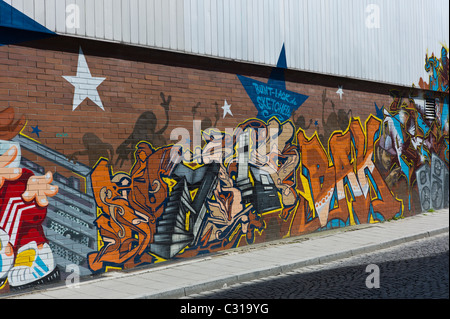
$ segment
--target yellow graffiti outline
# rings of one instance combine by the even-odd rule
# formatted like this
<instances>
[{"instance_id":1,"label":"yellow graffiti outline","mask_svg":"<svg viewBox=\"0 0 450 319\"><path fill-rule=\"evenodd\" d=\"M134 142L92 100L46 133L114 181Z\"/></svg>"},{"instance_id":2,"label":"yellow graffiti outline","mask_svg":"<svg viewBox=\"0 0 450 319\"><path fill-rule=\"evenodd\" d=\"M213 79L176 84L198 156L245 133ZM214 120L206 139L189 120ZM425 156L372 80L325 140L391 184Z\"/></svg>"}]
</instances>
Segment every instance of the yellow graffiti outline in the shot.
<instances>
[{"instance_id":1,"label":"yellow graffiti outline","mask_svg":"<svg viewBox=\"0 0 450 319\"><path fill-rule=\"evenodd\" d=\"M287 233L282 237L283 239L291 237L291 231L293 222L295 218L294 218L297 212L299 206L301 202L301 200L298 200L296 205L295 206L292 211L292 217L290 218L290 222ZM296 190L299 195L301 193L297 190Z\"/></svg>"},{"instance_id":2,"label":"yellow graffiti outline","mask_svg":"<svg viewBox=\"0 0 450 319\"><path fill-rule=\"evenodd\" d=\"M39 144L43 144L42 143L38 141L23 133L24 130L27 125L28 121L27 119L23 127L19 133L19 135L23 136Z\"/></svg>"},{"instance_id":3,"label":"yellow graffiti outline","mask_svg":"<svg viewBox=\"0 0 450 319\"><path fill-rule=\"evenodd\" d=\"M27 119L23 127L19 133L19 135L23 136L24 137L37 143L42 145L42 143L38 141L23 133L24 130L27 125L28 121ZM86 177L85 177L74 172L71 172L74 174L80 177L84 180L84 193L87 193L88 189L87 185L87 181ZM97 160L97 162L96 165L98 162Z\"/></svg>"},{"instance_id":4,"label":"yellow graffiti outline","mask_svg":"<svg viewBox=\"0 0 450 319\"><path fill-rule=\"evenodd\" d=\"M123 267L110 266L106 266L105 269L105 273L110 272L117 270L123 270Z\"/></svg>"},{"instance_id":5,"label":"yellow graffiti outline","mask_svg":"<svg viewBox=\"0 0 450 319\"><path fill-rule=\"evenodd\" d=\"M101 237L100 234L100 229L97 227L96 226L97 232L97 250L99 250L104 246L104 242ZM100 207L97 207L97 218L99 218L103 212Z\"/></svg>"},{"instance_id":6,"label":"yellow graffiti outline","mask_svg":"<svg viewBox=\"0 0 450 319\"><path fill-rule=\"evenodd\" d=\"M280 127L281 127L288 122L290 122L294 129L294 132L292 137L291 144L297 146L296 140L296 136L295 126L291 119L284 121L286 122L281 123L277 117L274 116L266 121L256 118L250 118L243 121L236 125L234 129L231 137L232 139L236 136L236 132L242 131L242 133L246 131L241 127L252 121L257 121L262 123L267 126L269 122L275 120ZM228 167L230 163L230 157L232 161L232 159L239 155L238 148L239 150L238 143L233 143L233 152L225 158L223 158L223 166ZM276 209L260 214L262 216L274 213L281 210L285 207L282 204L282 208ZM191 162L182 161L186 164L196 163L199 166L194 168L190 166L194 170L200 167L204 166L204 164L198 164L195 160ZM248 173L248 177L252 185L254 185L254 181L249 171ZM226 135L227 132L215 129L218 133ZM201 129L201 135L205 142L208 142L202 134L206 131ZM261 235L264 230L264 228L260 231L257 230ZM251 138L249 143L255 143ZM279 191L277 193L280 198ZM282 203L281 198L279 203ZM249 147L250 150L254 148ZM294 176L295 179L295 173Z\"/></svg>"},{"instance_id":7,"label":"yellow graffiti outline","mask_svg":"<svg viewBox=\"0 0 450 319\"><path fill-rule=\"evenodd\" d=\"M162 177L163 180L167 185L169 189L169 194L172 193L173 188L177 183L175 179L170 178L166 177Z\"/></svg>"},{"instance_id":8,"label":"yellow graffiti outline","mask_svg":"<svg viewBox=\"0 0 450 319\"><path fill-rule=\"evenodd\" d=\"M5 288L7 283L8 283L8 282L7 278L2 285L0 287L0 293L1 291L1 290Z\"/></svg>"},{"instance_id":9,"label":"yellow graffiti outline","mask_svg":"<svg viewBox=\"0 0 450 319\"><path fill-rule=\"evenodd\" d=\"M155 261L152 263L156 263L154 264L162 262L167 261L167 259L161 257L155 254L148 252L149 255L155 258ZM187 248L186 246L184 249L183 247L183 251Z\"/></svg>"},{"instance_id":10,"label":"yellow graffiti outline","mask_svg":"<svg viewBox=\"0 0 450 319\"><path fill-rule=\"evenodd\" d=\"M305 129L299 128L296 132L296 137L298 137L299 132L302 132L305 139L309 144L315 137L328 160L328 168L334 167L334 163L332 163L330 153L330 142L333 137L338 134L345 135L350 131L353 121L358 123L364 135L364 144L363 157L367 157L368 147L368 133L367 135L368 124L372 118L377 122L379 126L384 122L372 114L369 115L362 126L361 117L352 117L349 119L349 123L346 129L333 131L330 135L327 142L327 148L324 147L318 135L317 130L309 137L307 135ZM303 192L297 189L297 193L301 195L308 203L309 208L313 213L313 218L317 217L317 214L312 196L313 196L308 179L304 177L301 171L303 164L301 153L301 144L300 147L300 161L295 174L300 177L300 181L303 187ZM357 171L357 164L354 160L356 153L352 142L351 144L352 158L355 175ZM402 216L404 211L404 205L403 200L399 199L389 188L388 190L396 200L401 203L402 209ZM347 195L348 185L344 185L347 189L346 194L346 198L349 214L353 214L351 209L349 208L353 206L349 201ZM379 133L378 136L373 142L373 149L381 137ZM288 232L290 235L293 219L294 221L294 216L292 216ZM293 213L296 214L298 206L298 203ZM368 179L372 191L373 186L369 179ZM339 207L339 203L335 203L335 208ZM354 221L354 216L351 216L351 222ZM372 150L374 156L375 152ZM300 169L300 175L298 173Z\"/></svg>"},{"instance_id":11,"label":"yellow graffiti outline","mask_svg":"<svg viewBox=\"0 0 450 319\"><path fill-rule=\"evenodd\" d=\"M239 127L243 132L246 132L240 128L240 127L252 121L258 121L263 123L267 127L270 121L275 120L280 127L284 125L288 122L292 125L294 129L292 138L290 144L294 145L298 147L297 135L297 131L295 130L295 126L291 119L289 119L281 123L277 117L274 116L267 120L267 122L257 118L253 118L247 119L242 122L238 124L233 132L233 136L234 136ZM260 213L261 217L267 215L282 211L284 208L280 192L276 191L280 201L281 208L275 209L264 213ZM257 232L260 237L262 234L266 229L267 226L264 220L261 221L265 224L261 229L262 230L255 229L255 238ZM301 157L299 151L299 163L294 171L294 178L295 184L297 183L296 178L296 174L301 162ZM238 147L237 143L234 143L234 152L231 156L235 155L238 156ZM242 234L239 239L236 247L240 247L242 236L246 238L246 234ZM252 185L254 185L254 181L249 171L248 175ZM300 201L297 201L297 203L293 209L294 216ZM291 218L291 225L289 226L288 233L290 233L292 224L293 218ZM249 142L254 142L251 138ZM249 147L250 150L254 148ZM299 192L295 187L297 193ZM286 236L282 237L285 238Z\"/></svg>"},{"instance_id":12,"label":"yellow graffiti outline","mask_svg":"<svg viewBox=\"0 0 450 319\"><path fill-rule=\"evenodd\" d=\"M85 177L74 172L71 172L74 174L78 176L84 180L84 193L87 193L88 190L87 181L86 177Z\"/></svg>"},{"instance_id":13,"label":"yellow graffiti outline","mask_svg":"<svg viewBox=\"0 0 450 319\"><path fill-rule=\"evenodd\" d=\"M91 171L94 171L101 161L105 161L111 164L108 168L110 181L118 174L124 174L131 178L130 174L134 167L136 163L136 159L135 154L137 149L137 145L141 143L145 143L149 145L154 153L155 152L163 148L168 148L177 144L171 144L159 147L155 149L151 143L147 141L142 140L137 143L136 144L134 152L133 151L134 162L131 166L129 172L121 170L114 172L114 166L110 159L104 157L100 157L96 162ZM169 194L171 193L173 188L176 184L176 180L166 177L162 177L163 180L167 185L169 189ZM100 231L97 227L97 252L105 245L100 235ZM154 262L155 263L166 261L167 260L149 252L148 254L152 256L156 259ZM103 212L101 208L97 206L97 218L100 217ZM190 166L192 169L196 169L203 166L203 165L196 163L197 167L193 168ZM188 247L186 247L178 254L180 254Z\"/></svg>"},{"instance_id":14,"label":"yellow graffiti outline","mask_svg":"<svg viewBox=\"0 0 450 319\"><path fill-rule=\"evenodd\" d=\"M348 184L345 184L344 187L345 196L346 200L349 218L350 224L351 225L353 226L356 225L353 207L353 198L352 198L350 189Z\"/></svg>"},{"instance_id":15,"label":"yellow graffiti outline","mask_svg":"<svg viewBox=\"0 0 450 319\"><path fill-rule=\"evenodd\" d=\"M255 233L255 240L256 238L256 234L259 234L257 235L262 236L262 234L266 228L267 226L265 221L263 220L262 219L263 224L264 224L260 230L256 228L254 229ZM238 240L237 241L236 247L240 247L242 238L243 239L244 237L248 245L247 237L245 233L242 233ZM239 226L241 225L240 223Z\"/></svg>"},{"instance_id":16,"label":"yellow graffiti outline","mask_svg":"<svg viewBox=\"0 0 450 319\"><path fill-rule=\"evenodd\" d=\"M303 166L302 162L301 149L298 142L298 134L301 130L309 143L315 137L327 157L329 167L333 166L330 155L329 148L330 140L334 135L339 133L346 134L350 129L351 120L357 120L365 137L365 145L364 153L366 153L367 137L366 131L363 127L359 117L355 117L348 121L350 122L345 131L339 130L334 131L328 139L327 150L323 145L316 130L310 138L306 134L304 129L300 128L296 129L291 119L286 120L283 125L288 122L294 127L294 133L289 143L295 146L299 147L299 163L294 171L294 181L297 185L297 175L299 169ZM233 131L232 140L235 136L239 129L245 132L241 127L252 121L257 121L262 123L267 126L269 122L275 120L281 128L282 124L275 115L266 121L256 118L250 118L243 121L236 125ZM308 200L313 213L316 214L316 210L312 201L311 192L308 181L300 173L300 178L306 192L302 192L295 188L296 192ZM238 143L233 143L233 152L227 157L222 159L226 168L229 164L228 162L230 157L233 158L238 155ZM292 211L292 215L287 234L283 238L290 237L293 220L301 201L299 199ZM129 176L132 169L137 162L134 156L134 162L131 166L130 172L121 171L115 172L112 164L110 167L110 179L119 173L123 173ZM135 144L145 143L149 144L154 152L162 148L167 148L180 144L174 143L155 148L149 141L142 140ZM205 165L198 163L197 158L191 162L183 160L183 163L187 164L191 169L195 170ZM281 208L260 214L262 216L272 214L285 208L280 197ZM255 228L255 235L261 236L267 226L266 222L262 220L264 225L260 230ZM170 194L174 185L171 185L172 178L163 178L164 182L168 185ZM229 237L229 241L237 234L241 227L240 223ZM102 157L97 160L93 168L94 170L100 161L105 160L109 162L109 159ZM241 246L241 239L247 235L243 233L238 240L237 247ZM156 257L158 263L166 260L151 253L149 254ZM103 246L99 232L98 234L99 247ZM253 178L249 172L249 178L253 186L254 184ZM206 130L201 130L203 140L207 141L203 134ZM98 207L97 213L98 217L102 212ZM366 119L366 125L370 118L373 117L372 114ZM188 248L188 246L180 250L180 254ZM191 192L191 198L194 199L196 194ZM226 132L218 130L221 134L227 134ZM277 192L278 196L282 196ZM374 117L376 120L381 121ZM137 146L134 152L137 150ZM250 138L252 144L253 142Z\"/></svg>"},{"instance_id":17,"label":"yellow graffiti outline","mask_svg":"<svg viewBox=\"0 0 450 319\"><path fill-rule=\"evenodd\" d=\"M189 210L185 215L185 230L188 231L190 230L190 219L191 211Z\"/></svg>"}]
</instances>

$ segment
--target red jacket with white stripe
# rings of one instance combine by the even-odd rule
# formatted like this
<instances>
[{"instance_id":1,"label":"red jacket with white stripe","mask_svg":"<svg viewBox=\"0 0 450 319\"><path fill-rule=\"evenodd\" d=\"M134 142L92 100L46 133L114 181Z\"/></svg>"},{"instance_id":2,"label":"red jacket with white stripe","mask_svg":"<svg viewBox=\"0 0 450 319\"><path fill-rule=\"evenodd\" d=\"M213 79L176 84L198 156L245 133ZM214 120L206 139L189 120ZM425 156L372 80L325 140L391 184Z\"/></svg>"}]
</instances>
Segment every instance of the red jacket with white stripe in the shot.
<instances>
[{"instance_id":1,"label":"red jacket with white stripe","mask_svg":"<svg viewBox=\"0 0 450 319\"><path fill-rule=\"evenodd\" d=\"M47 207L39 207L35 201L26 202L22 199L22 195L26 190L28 179L35 175L29 170L22 167L22 174L20 178L14 181L5 181L4 185L0 188L0 228L4 230L10 237L10 242L13 246L15 254L19 248L35 240L38 245L48 242L43 231L42 224L46 217L47 211Z\"/></svg>"}]
</instances>

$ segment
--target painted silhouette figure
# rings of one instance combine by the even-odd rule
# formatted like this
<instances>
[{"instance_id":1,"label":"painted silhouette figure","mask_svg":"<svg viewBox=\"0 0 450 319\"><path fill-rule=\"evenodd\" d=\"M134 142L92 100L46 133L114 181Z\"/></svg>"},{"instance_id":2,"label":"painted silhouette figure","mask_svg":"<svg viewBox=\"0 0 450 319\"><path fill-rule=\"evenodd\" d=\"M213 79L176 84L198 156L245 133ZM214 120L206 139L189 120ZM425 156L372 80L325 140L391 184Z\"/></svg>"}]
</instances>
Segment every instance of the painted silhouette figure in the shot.
<instances>
[{"instance_id":1,"label":"painted silhouette figure","mask_svg":"<svg viewBox=\"0 0 450 319\"><path fill-rule=\"evenodd\" d=\"M78 156L87 155L89 160L89 166L94 167L96 163L101 157L113 160L114 154L114 150L111 144L103 142L100 138L93 133L85 133L82 139L84 144L85 150L75 152L69 156L69 160L76 162Z\"/></svg>"},{"instance_id":2,"label":"painted silhouette figure","mask_svg":"<svg viewBox=\"0 0 450 319\"><path fill-rule=\"evenodd\" d=\"M214 125L212 122L210 118L208 117L204 117L202 120L201 126L201 130L204 131L209 128L216 127L218 121L220 116L219 115L219 107L217 102L215 102L215 114ZM194 120L197 113L197 110L201 104L199 101L192 109L193 117Z\"/></svg>"},{"instance_id":3,"label":"painted silhouette figure","mask_svg":"<svg viewBox=\"0 0 450 319\"><path fill-rule=\"evenodd\" d=\"M151 111L144 112L140 115L135 124L133 132L131 134L116 150L117 157L115 165L117 166L120 160L120 167L122 167L123 163L130 160L129 155L134 152L137 144L142 141L148 141L156 148L164 146L166 144L166 140L162 135L168 127L169 121L169 107L171 100L170 94L166 100L164 93L160 93L162 101L161 106L165 109L166 121L165 125L160 130L156 131L157 123L156 115Z\"/></svg>"},{"instance_id":4,"label":"painted silhouette figure","mask_svg":"<svg viewBox=\"0 0 450 319\"><path fill-rule=\"evenodd\" d=\"M309 126L305 126L305 119L303 115L299 115L301 116L298 116L295 122L295 127L297 131L299 128L303 128L301 129L305 130L309 129L312 124L313 120L311 118L308 125Z\"/></svg>"},{"instance_id":5,"label":"painted silhouette figure","mask_svg":"<svg viewBox=\"0 0 450 319\"><path fill-rule=\"evenodd\" d=\"M319 137L322 143L322 145L327 146L329 137L333 134L333 132L338 130L345 131L349 124L349 121L351 117L352 110L346 111L340 108L336 113L335 106L334 102L326 97L326 88L322 95L322 108L323 106L322 115L322 125L324 130L324 134L319 134ZM328 100L331 104L332 110L328 117L325 121L325 105Z\"/></svg>"}]
</instances>

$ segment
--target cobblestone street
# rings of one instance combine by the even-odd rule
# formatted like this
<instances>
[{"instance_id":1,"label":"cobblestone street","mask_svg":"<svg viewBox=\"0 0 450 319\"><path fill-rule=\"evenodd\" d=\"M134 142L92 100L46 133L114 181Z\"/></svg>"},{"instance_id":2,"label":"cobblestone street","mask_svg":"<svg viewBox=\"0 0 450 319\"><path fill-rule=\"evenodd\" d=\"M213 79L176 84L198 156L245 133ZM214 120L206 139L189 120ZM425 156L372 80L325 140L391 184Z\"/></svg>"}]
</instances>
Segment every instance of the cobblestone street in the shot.
<instances>
[{"instance_id":1,"label":"cobblestone street","mask_svg":"<svg viewBox=\"0 0 450 319\"><path fill-rule=\"evenodd\" d=\"M400 245L374 253L361 255L325 264L307 267L284 274L234 285L224 288L186 297L194 299L325 299L408 299L449 298L449 233ZM366 281L371 272L366 272L366 267L373 264L379 267L379 288L367 288Z\"/></svg>"}]
</instances>

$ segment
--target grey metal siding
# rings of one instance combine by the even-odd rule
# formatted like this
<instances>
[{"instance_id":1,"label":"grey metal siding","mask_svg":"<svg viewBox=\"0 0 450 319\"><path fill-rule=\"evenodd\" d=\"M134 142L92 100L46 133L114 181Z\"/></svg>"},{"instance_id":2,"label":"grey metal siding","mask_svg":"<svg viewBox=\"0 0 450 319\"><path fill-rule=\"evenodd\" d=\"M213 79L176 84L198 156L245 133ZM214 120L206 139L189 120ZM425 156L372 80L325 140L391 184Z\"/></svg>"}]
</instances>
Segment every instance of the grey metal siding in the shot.
<instances>
[{"instance_id":1,"label":"grey metal siding","mask_svg":"<svg viewBox=\"0 0 450 319\"><path fill-rule=\"evenodd\" d=\"M225 0L4 0L9 4L26 14L50 30L57 33L150 47L268 65L275 65L282 45L286 47L288 68L403 85L410 85L426 74L423 68L426 51L438 54L442 44L449 46L449 4L447 0ZM77 5L80 11L79 28L67 28L66 19L69 14L66 10L71 3ZM369 28L365 25L370 11L366 11L371 4L379 8L380 28Z\"/></svg>"}]
</instances>

